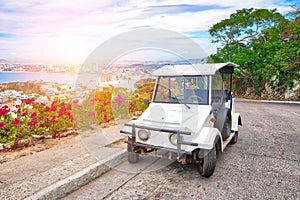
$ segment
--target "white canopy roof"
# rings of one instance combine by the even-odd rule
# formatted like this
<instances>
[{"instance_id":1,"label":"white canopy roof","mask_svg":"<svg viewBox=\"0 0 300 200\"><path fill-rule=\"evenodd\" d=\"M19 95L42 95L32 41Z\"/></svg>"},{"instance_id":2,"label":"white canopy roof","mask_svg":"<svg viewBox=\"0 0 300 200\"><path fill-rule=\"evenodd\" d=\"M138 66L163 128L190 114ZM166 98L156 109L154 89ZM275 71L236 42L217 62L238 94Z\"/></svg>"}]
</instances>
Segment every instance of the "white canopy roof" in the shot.
<instances>
[{"instance_id":1,"label":"white canopy roof","mask_svg":"<svg viewBox=\"0 0 300 200\"><path fill-rule=\"evenodd\" d=\"M200 64L180 65L166 65L154 71L152 74L156 76L172 76L191 75L213 75L219 70L223 68L228 67L231 69L238 66L237 64L230 62L226 62L228 63L224 63L204 64Z\"/></svg>"}]
</instances>

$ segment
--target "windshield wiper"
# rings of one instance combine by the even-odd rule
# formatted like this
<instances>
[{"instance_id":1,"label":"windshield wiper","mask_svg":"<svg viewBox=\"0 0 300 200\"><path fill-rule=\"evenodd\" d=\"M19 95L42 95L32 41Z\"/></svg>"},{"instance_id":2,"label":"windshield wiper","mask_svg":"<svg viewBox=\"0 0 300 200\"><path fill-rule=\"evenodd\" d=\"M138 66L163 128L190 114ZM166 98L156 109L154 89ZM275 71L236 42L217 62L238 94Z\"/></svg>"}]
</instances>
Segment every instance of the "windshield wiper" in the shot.
<instances>
[{"instance_id":1,"label":"windshield wiper","mask_svg":"<svg viewBox=\"0 0 300 200\"><path fill-rule=\"evenodd\" d=\"M187 105L188 104L182 102L181 100L176 97L169 97L170 99L174 99L175 101L184 105L189 109L191 108L191 107Z\"/></svg>"},{"instance_id":2,"label":"windshield wiper","mask_svg":"<svg viewBox=\"0 0 300 200\"><path fill-rule=\"evenodd\" d=\"M189 110L191 107L184 103L181 104L185 105Z\"/></svg>"}]
</instances>

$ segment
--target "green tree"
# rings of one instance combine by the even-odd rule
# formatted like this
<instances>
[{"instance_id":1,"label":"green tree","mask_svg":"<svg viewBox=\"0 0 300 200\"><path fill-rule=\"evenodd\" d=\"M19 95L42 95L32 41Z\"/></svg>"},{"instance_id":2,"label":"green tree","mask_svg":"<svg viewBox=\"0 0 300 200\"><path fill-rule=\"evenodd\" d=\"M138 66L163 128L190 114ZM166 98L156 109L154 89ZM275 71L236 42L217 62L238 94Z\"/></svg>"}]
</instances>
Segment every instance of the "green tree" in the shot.
<instances>
[{"instance_id":1,"label":"green tree","mask_svg":"<svg viewBox=\"0 0 300 200\"><path fill-rule=\"evenodd\" d=\"M239 89L242 93L244 91L249 87L254 87L255 94L259 95L264 91L266 83L269 84L271 77L281 75L283 71L283 66L287 63L282 61L283 65L279 65L277 57L281 59L283 57L278 53L283 50L286 44L280 34L288 28L289 20L275 10L259 9L254 9L253 8L238 10L232 14L229 19L225 19L211 27L209 31L213 38L213 42L221 43L222 47L217 52L217 53L210 56L210 60L217 62L224 62L231 61L240 65L240 67L235 73ZM297 50L295 49L294 53L297 54ZM280 82L280 84L284 84L286 80L284 82ZM298 44L292 43L293 46ZM285 77L290 74L288 73Z\"/></svg>"},{"instance_id":2,"label":"green tree","mask_svg":"<svg viewBox=\"0 0 300 200\"><path fill-rule=\"evenodd\" d=\"M251 39L260 37L262 34L262 30L266 28L270 28L284 20L284 17L274 9L275 10L259 9L254 9L252 8L248 9L244 8L244 9L236 11L236 13L231 14L229 19L225 19L218 23L213 25L209 30L210 35L214 38L213 42L217 43L221 42L224 45L228 45L233 43L235 44L240 43L244 43L248 44L251 40Z\"/></svg>"},{"instance_id":3,"label":"green tree","mask_svg":"<svg viewBox=\"0 0 300 200\"><path fill-rule=\"evenodd\" d=\"M291 20L287 24L285 30L279 34L281 38L281 48L277 51L275 57L274 55L273 63L277 70L279 71L280 75L278 78L279 80L279 84L282 85L286 84L289 88L293 86L293 80L300 80L300 8L295 6L295 11L291 12Z\"/></svg>"}]
</instances>

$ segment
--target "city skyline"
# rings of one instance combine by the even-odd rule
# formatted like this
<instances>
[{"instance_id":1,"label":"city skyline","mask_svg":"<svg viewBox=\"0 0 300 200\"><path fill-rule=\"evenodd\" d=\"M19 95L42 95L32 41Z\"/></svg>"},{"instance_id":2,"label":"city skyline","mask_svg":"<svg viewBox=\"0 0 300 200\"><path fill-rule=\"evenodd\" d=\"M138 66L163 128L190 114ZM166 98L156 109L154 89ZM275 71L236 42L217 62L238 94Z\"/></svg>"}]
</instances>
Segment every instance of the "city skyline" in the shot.
<instances>
[{"instance_id":1,"label":"city skyline","mask_svg":"<svg viewBox=\"0 0 300 200\"><path fill-rule=\"evenodd\" d=\"M227 17L232 13L239 9L252 7L257 8L276 9L281 13L285 14L292 10L291 5L296 1L284 0L286 1L272 0L234 1L225 1L221 2L214 0L209 0L201 1L191 0L187 1L183 4L178 1L174 1L168 0L164 1L158 0L151 1L147 0L141 1L101 1L91 0L83 1L79 0L73 1L64 1L56 0L48 2L42 2L33 0L25 1L8 1L0 0L0 18L1 22L0 35L0 59L4 59L12 62L28 62L62 64L82 64L91 52L102 43L112 37L122 33L140 28L161 28L177 32L186 36L192 39L196 42L209 54L216 52L217 45L212 43L209 35L208 30L212 25ZM145 58L155 59L155 56L152 55Z\"/></svg>"}]
</instances>

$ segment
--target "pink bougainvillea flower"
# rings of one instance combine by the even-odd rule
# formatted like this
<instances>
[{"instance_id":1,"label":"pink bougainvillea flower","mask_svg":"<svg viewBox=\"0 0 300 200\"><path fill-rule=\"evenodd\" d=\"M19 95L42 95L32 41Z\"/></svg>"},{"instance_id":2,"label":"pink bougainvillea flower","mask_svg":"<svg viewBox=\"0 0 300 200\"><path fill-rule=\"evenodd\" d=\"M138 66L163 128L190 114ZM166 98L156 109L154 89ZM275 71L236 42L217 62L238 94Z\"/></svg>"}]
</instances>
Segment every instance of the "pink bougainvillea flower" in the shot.
<instances>
[{"instance_id":1,"label":"pink bougainvillea flower","mask_svg":"<svg viewBox=\"0 0 300 200\"><path fill-rule=\"evenodd\" d=\"M77 99L74 99L73 102L75 104L79 102Z\"/></svg>"},{"instance_id":2,"label":"pink bougainvillea flower","mask_svg":"<svg viewBox=\"0 0 300 200\"><path fill-rule=\"evenodd\" d=\"M35 118L37 115L36 111L35 113L34 111L32 114L31 112L30 118Z\"/></svg>"},{"instance_id":3,"label":"pink bougainvillea flower","mask_svg":"<svg viewBox=\"0 0 300 200\"><path fill-rule=\"evenodd\" d=\"M66 112L66 108L65 107L61 107L59 111L58 116L59 117L65 114Z\"/></svg>"},{"instance_id":4,"label":"pink bougainvillea flower","mask_svg":"<svg viewBox=\"0 0 300 200\"><path fill-rule=\"evenodd\" d=\"M88 116L93 117L95 117L95 112L91 111L89 113L88 111Z\"/></svg>"},{"instance_id":5,"label":"pink bougainvillea flower","mask_svg":"<svg viewBox=\"0 0 300 200\"><path fill-rule=\"evenodd\" d=\"M46 126L44 125L46 124L40 124L39 127L41 127L41 128Z\"/></svg>"},{"instance_id":6,"label":"pink bougainvillea flower","mask_svg":"<svg viewBox=\"0 0 300 200\"><path fill-rule=\"evenodd\" d=\"M50 109L50 111L56 111L57 109L58 108L54 105L52 105Z\"/></svg>"},{"instance_id":7,"label":"pink bougainvillea flower","mask_svg":"<svg viewBox=\"0 0 300 200\"><path fill-rule=\"evenodd\" d=\"M51 122L55 121L56 117L57 116L51 116L50 122Z\"/></svg>"},{"instance_id":8,"label":"pink bougainvillea flower","mask_svg":"<svg viewBox=\"0 0 300 200\"><path fill-rule=\"evenodd\" d=\"M74 123L74 127L77 131L78 130L78 126L77 123Z\"/></svg>"},{"instance_id":9,"label":"pink bougainvillea flower","mask_svg":"<svg viewBox=\"0 0 300 200\"><path fill-rule=\"evenodd\" d=\"M69 119L72 121L74 121L74 117L70 114L69 116L68 114Z\"/></svg>"},{"instance_id":10,"label":"pink bougainvillea flower","mask_svg":"<svg viewBox=\"0 0 300 200\"><path fill-rule=\"evenodd\" d=\"M36 120L32 120L28 122L27 125L30 126L36 126L37 125L37 121Z\"/></svg>"},{"instance_id":11,"label":"pink bougainvillea flower","mask_svg":"<svg viewBox=\"0 0 300 200\"><path fill-rule=\"evenodd\" d=\"M95 102L97 100L95 99L97 98L92 98L91 101L92 106Z\"/></svg>"},{"instance_id":12,"label":"pink bougainvillea flower","mask_svg":"<svg viewBox=\"0 0 300 200\"><path fill-rule=\"evenodd\" d=\"M130 101L130 106L134 106L135 102L133 100L131 103Z\"/></svg>"},{"instance_id":13,"label":"pink bougainvillea flower","mask_svg":"<svg viewBox=\"0 0 300 200\"><path fill-rule=\"evenodd\" d=\"M121 105L126 99L121 96L123 95L119 94L118 94L114 101L119 105Z\"/></svg>"},{"instance_id":14,"label":"pink bougainvillea flower","mask_svg":"<svg viewBox=\"0 0 300 200\"><path fill-rule=\"evenodd\" d=\"M5 126L6 125L2 122L0 122L0 128L4 128Z\"/></svg>"},{"instance_id":15,"label":"pink bougainvillea flower","mask_svg":"<svg viewBox=\"0 0 300 200\"><path fill-rule=\"evenodd\" d=\"M3 105L0 109L0 115L5 115L9 113L10 111L10 110L6 104L4 107Z\"/></svg>"},{"instance_id":16,"label":"pink bougainvillea flower","mask_svg":"<svg viewBox=\"0 0 300 200\"><path fill-rule=\"evenodd\" d=\"M20 105L16 105L15 107L19 109L20 107Z\"/></svg>"},{"instance_id":17,"label":"pink bougainvillea flower","mask_svg":"<svg viewBox=\"0 0 300 200\"><path fill-rule=\"evenodd\" d=\"M23 98L22 103L28 104L26 105L31 104L36 100L34 98L29 98L31 99L24 99Z\"/></svg>"},{"instance_id":18,"label":"pink bougainvillea flower","mask_svg":"<svg viewBox=\"0 0 300 200\"><path fill-rule=\"evenodd\" d=\"M56 105L54 104L58 103L58 100L54 100L51 105Z\"/></svg>"},{"instance_id":19,"label":"pink bougainvillea flower","mask_svg":"<svg viewBox=\"0 0 300 200\"><path fill-rule=\"evenodd\" d=\"M16 118L14 119L13 119L11 123L12 125L16 125L20 124L20 120Z\"/></svg>"},{"instance_id":20,"label":"pink bougainvillea flower","mask_svg":"<svg viewBox=\"0 0 300 200\"><path fill-rule=\"evenodd\" d=\"M104 102L104 105L109 105L111 103L109 102Z\"/></svg>"},{"instance_id":21,"label":"pink bougainvillea flower","mask_svg":"<svg viewBox=\"0 0 300 200\"><path fill-rule=\"evenodd\" d=\"M73 105L69 104L68 103L67 110L72 110L72 106Z\"/></svg>"},{"instance_id":22,"label":"pink bougainvillea flower","mask_svg":"<svg viewBox=\"0 0 300 200\"><path fill-rule=\"evenodd\" d=\"M24 112L20 115L23 117L27 115L27 114L28 113Z\"/></svg>"},{"instance_id":23,"label":"pink bougainvillea flower","mask_svg":"<svg viewBox=\"0 0 300 200\"><path fill-rule=\"evenodd\" d=\"M50 112L51 110L51 108L47 106L46 106L45 110L46 112Z\"/></svg>"}]
</instances>

